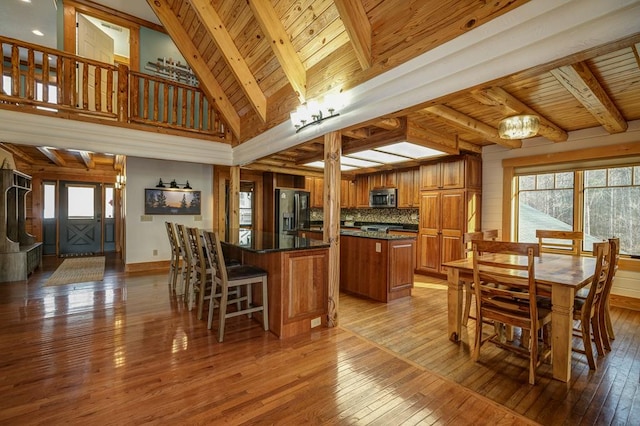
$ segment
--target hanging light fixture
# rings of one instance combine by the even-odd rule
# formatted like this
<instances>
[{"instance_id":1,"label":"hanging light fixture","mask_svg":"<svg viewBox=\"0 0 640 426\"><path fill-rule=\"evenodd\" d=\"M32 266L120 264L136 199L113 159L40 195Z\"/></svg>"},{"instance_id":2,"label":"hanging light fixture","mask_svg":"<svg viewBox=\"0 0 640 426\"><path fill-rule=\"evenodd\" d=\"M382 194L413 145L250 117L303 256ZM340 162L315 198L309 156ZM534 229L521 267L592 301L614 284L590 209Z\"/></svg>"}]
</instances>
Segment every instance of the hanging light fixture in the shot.
<instances>
[{"instance_id":1,"label":"hanging light fixture","mask_svg":"<svg viewBox=\"0 0 640 426\"><path fill-rule=\"evenodd\" d=\"M540 123L539 118L535 115L517 115L503 119L499 124L498 132L501 139L521 139L535 136L538 132Z\"/></svg>"},{"instance_id":2,"label":"hanging light fixture","mask_svg":"<svg viewBox=\"0 0 640 426\"><path fill-rule=\"evenodd\" d=\"M322 103L312 100L302 105L296 109L296 111L290 113L290 118L292 123L296 129L296 133L309 126L314 124L318 124L323 121L330 118L335 117L340 115L337 110L343 106L343 100L341 94L328 94L324 99Z\"/></svg>"}]
</instances>

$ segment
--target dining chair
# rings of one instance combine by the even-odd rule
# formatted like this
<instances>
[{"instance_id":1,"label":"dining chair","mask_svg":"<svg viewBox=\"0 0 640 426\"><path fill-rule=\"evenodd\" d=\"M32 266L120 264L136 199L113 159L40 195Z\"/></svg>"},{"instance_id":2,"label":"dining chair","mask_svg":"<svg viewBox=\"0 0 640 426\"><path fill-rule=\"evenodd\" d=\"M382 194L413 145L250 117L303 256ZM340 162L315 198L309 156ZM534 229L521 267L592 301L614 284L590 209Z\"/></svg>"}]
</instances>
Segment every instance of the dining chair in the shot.
<instances>
[{"instance_id":1,"label":"dining chair","mask_svg":"<svg viewBox=\"0 0 640 426\"><path fill-rule=\"evenodd\" d=\"M182 265L182 271L181 290L180 295L186 295L188 303L190 299L191 288L194 277L195 265L191 244L187 227L183 224L176 224L177 235L181 250L181 255L183 260Z\"/></svg>"},{"instance_id":2,"label":"dining chair","mask_svg":"<svg viewBox=\"0 0 640 426\"><path fill-rule=\"evenodd\" d=\"M595 370L596 366L593 354L592 344L595 343L596 349L600 356L604 355L603 339L602 332L607 332L601 327L600 312L603 307L604 295L611 267L611 247L610 242L607 241L594 244L594 252L596 259L595 269L593 279L590 285L588 294L586 298L576 297L574 303L574 312L573 317L574 321L579 322L579 326L574 328L574 336L582 338L583 348L572 347L573 351L586 355L590 370Z\"/></svg>"},{"instance_id":3,"label":"dining chair","mask_svg":"<svg viewBox=\"0 0 640 426\"><path fill-rule=\"evenodd\" d=\"M176 292L176 287L178 282L178 278L181 259L179 244L177 240L175 227L173 222L165 221L166 228L170 246L170 259L168 281L168 285L173 292Z\"/></svg>"},{"instance_id":4,"label":"dining chair","mask_svg":"<svg viewBox=\"0 0 640 426\"><path fill-rule=\"evenodd\" d=\"M211 265L210 259L207 255L201 230L195 227L187 228L190 235L190 239L192 243L192 251L194 258L195 266L195 270L192 288L193 297L190 297L190 311L194 302L196 303L197 311L197 317L200 321L202 317L205 300L210 298L210 287L212 284L212 279L213 269ZM193 300L197 297L197 303Z\"/></svg>"},{"instance_id":5,"label":"dining chair","mask_svg":"<svg viewBox=\"0 0 640 426\"><path fill-rule=\"evenodd\" d=\"M610 294L618 267L620 247L620 239L615 237L607 240L609 241L611 257L608 276L603 296L603 299L599 315L600 328L603 335L603 344L605 348L610 351L611 349L611 340L615 340L615 335L612 324L610 313L610 302L609 304Z\"/></svg>"},{"instance_id":6,"label":"dining chair","mask_svg":"<svg viewBox=\"0 0 640 426\"><path fill-rule=\"evenodd\" d=\"M492 229L490 230L465 233L463 235L463 243L465 247L465 252L468 257L473 251L471 243L474 241L485 240L496 240L498 237L498 229ZM470 311L472 303L472 297L474 293L473 286L473 280L462 280L465 292L465 305L463 311L463 316L462 323L465 327L468 323L469 318L475 319L475 317L470 316Z\"/></svg>"},{"instance_id":7,"label":"dining chair","mask_svg":"<svg viewBox=\"0 0 640 426\"><path fill-rule=\"evenodd\" d=\"M539 244L491 241L474 241L473 246L474 284L477 310L475 343L472 360L478 361L482 345L489 341L502 348L512 351L529 359L529 384L535 384L536 370L543 360L550 356L549 326L551 322L551 310L539 306L535 278L535 258L539 256ZM483 337L483 323L485 319L530 331L528 340L519 343L503 341L495 331L487 337ZM543 331L542 351L539 349L538 332Z\"/></svg>"},{"instance_id":8,"label":"dining chair","mask_svg":"<svg viewBox=\"0 0 640 426\"><path fill-rule=\"evenodd\" d=\"M265 270L252 265L242 264L227 268L218 233L213 233L213 253L212 260L214 271L214 283L211 288L208 318L208 329L212 328L214 308L217 304L219 308L218 341L223 343L226 319L245 314L251 319L253 313L262 311L262 319L264 331L269 331L267 274ZM253 295L253 284L260 285L262 305L254 306ZM242 303L244 306L234 311L228 311L229 305ZM229 299L230 290L238 289L235 299ZM220 293L219 300L215 295L218 287Z\"/></svg>"},{"instance_id":9,"label":"dining chair","mask_svg":"<svg viewBox=\"0 0 640 426\"><path fill-rule=\"evenodd\" d=\"M581 250L581 244L584 238L584 233L580 231L543 230L536 230L536 237L538 241L540 252L548 252L562 254L579 255Z\"/></svg>"}]
</instances>

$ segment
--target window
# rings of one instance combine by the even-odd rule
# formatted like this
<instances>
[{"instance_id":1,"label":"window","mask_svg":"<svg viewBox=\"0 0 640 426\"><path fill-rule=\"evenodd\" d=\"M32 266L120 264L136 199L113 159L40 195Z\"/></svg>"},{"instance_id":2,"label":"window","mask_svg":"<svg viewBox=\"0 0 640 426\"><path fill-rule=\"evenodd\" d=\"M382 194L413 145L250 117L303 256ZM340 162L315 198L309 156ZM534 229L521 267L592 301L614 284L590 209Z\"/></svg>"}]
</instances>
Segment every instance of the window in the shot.
<instances>
[{"instance_id":1,"label":"window","mask_svg":"<svg viewBox=\"0 0 640 426\"><path fill-rule=\"evenodd\" d=\"M56 187L55 183L44 183L44 206L43 219L55 219L56 215L55 204L55 197Z\"/></svg>"},{"instance_id":2,"label":"window","mask_svg":"<svg viewBox=\"0 0 640 426\"><path fill-rule=\"evenodd\" d=\"M114 218L114 187L108 185L105 189L105 219L109 219Z\"/></svg>"},{"instance_id":3,"label":"window","mask_svg":"<svg viewBox=\"0 0 640 426\"><path fill-rule=\"evenodd\" d=\"M591 252L593 243L615 236L621 238L620 254L640 255L640 166L628 166L578 169L564 172L518 174L516 180L517 207L516 234L520 242L536 242L535 229L572 230L584 231L583 251Z\"/></svg>"},{"instance_id":4,"label":"window","mask_svg":"<svg viewBox=\"0 0 640 426\"><path fill-rule=\"evenodd\" d=\"M67 210L69 219L95 219L94 187L72 186L71 185L67 187L68 191L68 201Z\"/></svg>"}]
</instances>

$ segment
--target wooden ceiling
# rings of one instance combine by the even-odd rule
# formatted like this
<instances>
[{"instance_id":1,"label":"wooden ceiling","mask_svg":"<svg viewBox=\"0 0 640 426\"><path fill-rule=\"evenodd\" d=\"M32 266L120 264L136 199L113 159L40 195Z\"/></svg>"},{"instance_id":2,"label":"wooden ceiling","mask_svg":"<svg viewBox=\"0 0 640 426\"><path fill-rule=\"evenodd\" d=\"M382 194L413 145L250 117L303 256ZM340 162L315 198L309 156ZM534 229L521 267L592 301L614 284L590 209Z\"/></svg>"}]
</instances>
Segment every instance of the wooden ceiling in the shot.
<instances>
[{"instance_id":1,"label":"wooden ceiling","mask_svg":"<svg viewBox=\"0 0 640 426\"><path fill-rule=\"evenodd\" d=\"M527 0L498 0L491 2L462 0L146 0L198 77L205 92L215 101L234 133L233 145L240 144L289 119L289 113L307 100L320 98L327 93L348 90L469 31L525 4ZM629 121L640 119L640 32L631 37L496 80L342 130L344 153L406 140L454 153L462 151L479 152L484 145L497 144L517 148L522 142L499 139L497 131L499 121L508 116L528 112L539 115L542 121L541 136L558 143L567 139L567 132L601 126L611 133L624 132ZM323 143L320 138L258 160L246 168L306 174L319 172L302 164L322 157ZM82 157L71 153L81 167L87 166ZM37 151L27 154L40 158L47 154ZM394 167L413 165L409 162Z\"/></svg>"}]
</instances>

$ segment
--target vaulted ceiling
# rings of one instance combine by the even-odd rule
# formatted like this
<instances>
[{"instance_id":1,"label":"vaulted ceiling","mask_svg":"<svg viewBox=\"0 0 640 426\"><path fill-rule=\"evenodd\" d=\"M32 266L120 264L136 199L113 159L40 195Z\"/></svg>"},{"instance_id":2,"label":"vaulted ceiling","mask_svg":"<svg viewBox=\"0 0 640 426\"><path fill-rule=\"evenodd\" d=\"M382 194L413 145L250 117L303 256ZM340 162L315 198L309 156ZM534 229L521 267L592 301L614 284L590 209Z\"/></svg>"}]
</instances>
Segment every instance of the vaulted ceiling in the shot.
<instances>
[{"instance_id":1,"label":"vaulted ceiling","mask_svg":"<svg viewBox=\"0 0 640 426\"><path fill-rule=\"evenodd\" d=\"M207 93L215 100L236 135L235 144L241 143L289 119L289 113L307 100L320 98L327 93L348 90L527 3L523 0L484 2L465 0L434 1L330 0L146 0L195 71ZM502 139L497 134L498 121L508 116L533 112L541 117L540 135L554 142L565 142L570 131L602 126L610 133L625 132L629 121L640 119L640 35L636 35L500 79L343 129L343 151L349 152L405 140L442 149L453 154L462 150L479 152L483 145L498 144L517 149L522 142ZM318 138L258 160L247 167L268 170L290 169L308 170L302 164L322 158L322 139Z\"/></svg>"}]
</instances>

